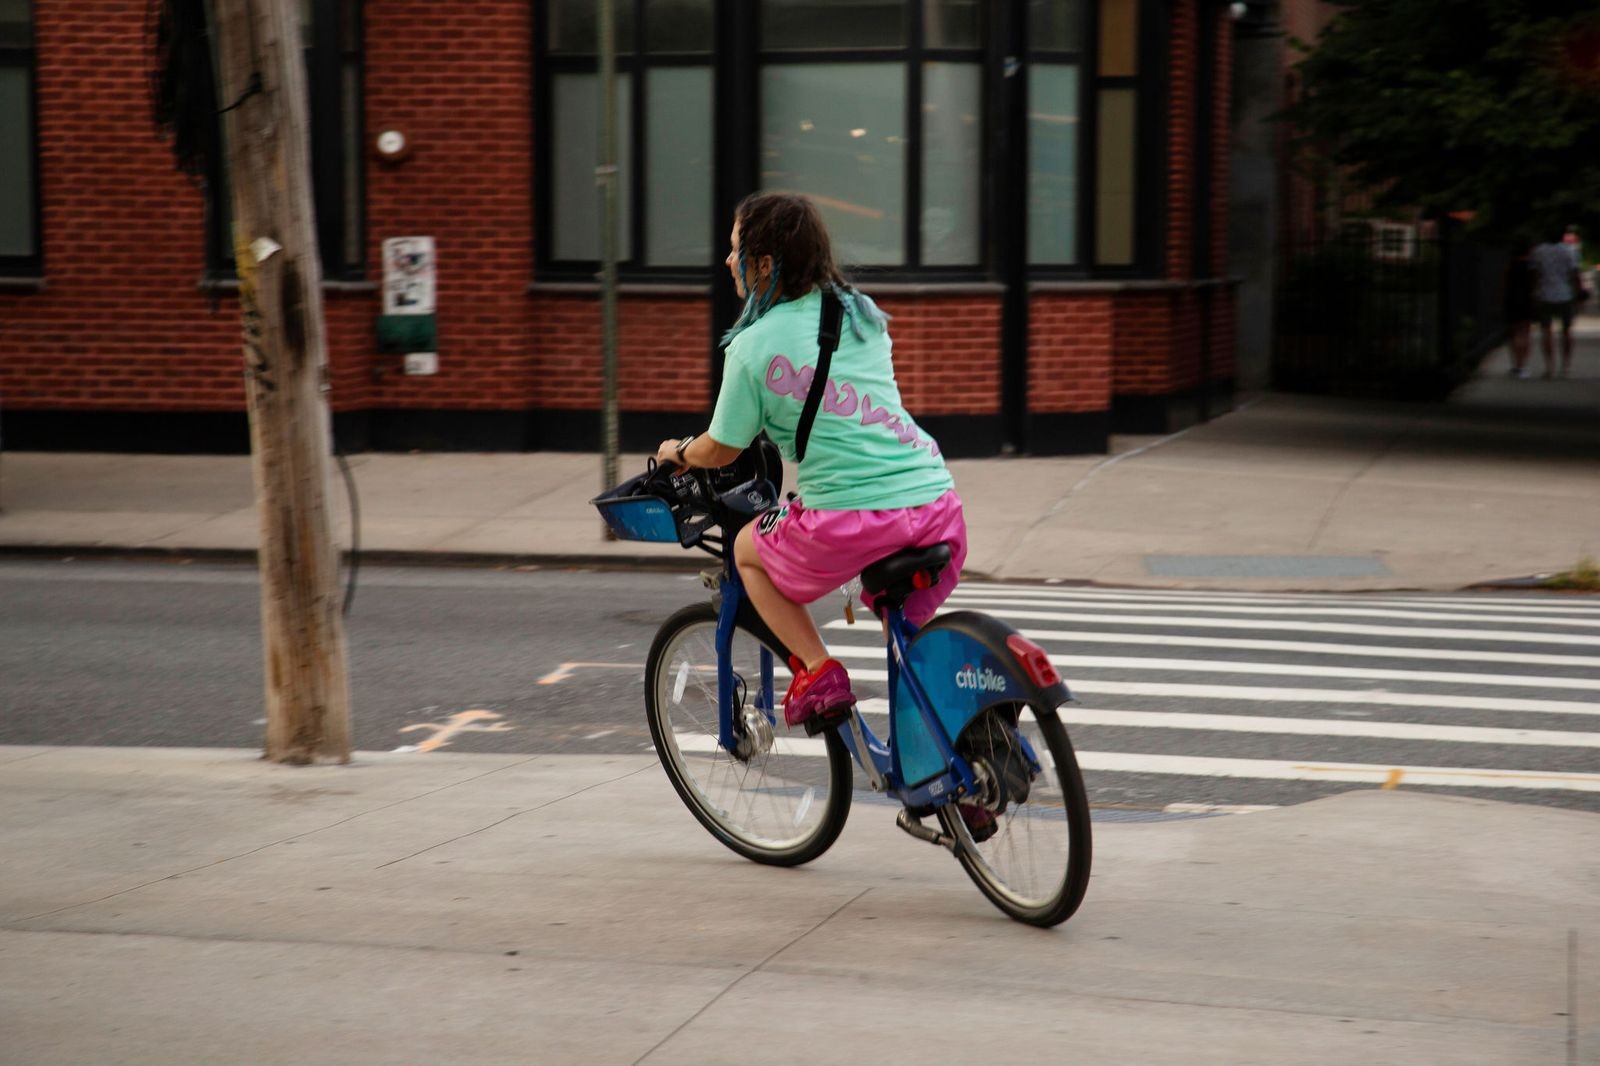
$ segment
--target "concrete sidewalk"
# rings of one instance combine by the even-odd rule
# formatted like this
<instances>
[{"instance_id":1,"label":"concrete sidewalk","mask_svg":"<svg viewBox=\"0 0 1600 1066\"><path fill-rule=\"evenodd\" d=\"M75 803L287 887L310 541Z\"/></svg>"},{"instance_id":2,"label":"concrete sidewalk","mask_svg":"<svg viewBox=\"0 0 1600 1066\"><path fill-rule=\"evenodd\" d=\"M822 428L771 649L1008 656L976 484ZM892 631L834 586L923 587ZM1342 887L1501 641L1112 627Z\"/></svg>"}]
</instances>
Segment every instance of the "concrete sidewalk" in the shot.
<instances>
[{"instance_id":1,"label":"concrete sidewalk","mask_svg":"<svg viewBox=\"0 0 1600 1066\"><path fill-rule=\"evenodd\" d=\"M1600 333L1585 329L1571 379L1508 380L1503 352L1490 356L1480 376L1445 404L1404 404L1273 395L1242 399L1238 411L1169 438L1116 437L1111 457L956 460L951 465L967 507L972 575L1174 587L1272 589L1450 588L1571 568L1583 555L1600 556ZM600 489L596 455L546 452L530 454L364 454L350 459L359 491L361 547L378 558L511 563L699 565L703 557L666 545L605 542L588 499ZM240 457L7 453L0 464L0 548L60 551L251 552L258 538L248 459ZM348 546L351 535L343 486L334 484L339 541ZM623 471L642 469L644 456L629 456Z\"/></svg>"},{"instance_id":2,"label":"concrete sidewalk","mask_svg":"<svg viewBox=\"0 0 1600 1066\"><path fill-rule=\"evenodd\" d=\"M892 807L859 798L840 843L811 866L788 871L746 863L714 842L680 805L650 753L614 757L360 754L350 767L277 768L236 750L0 748L0 1059L15 1064L274 1062L804 1063L919 1059L1211 1064L1282 1063L1574 1064L1600 1061L1600 848L1600 815L1400 792L1359 792L1266 813L1144 823L1096 821L1095 876L1080 914L1052 932L1012 924L978 894L947 854L894 830Z\"/></svg>"}]
</instances>

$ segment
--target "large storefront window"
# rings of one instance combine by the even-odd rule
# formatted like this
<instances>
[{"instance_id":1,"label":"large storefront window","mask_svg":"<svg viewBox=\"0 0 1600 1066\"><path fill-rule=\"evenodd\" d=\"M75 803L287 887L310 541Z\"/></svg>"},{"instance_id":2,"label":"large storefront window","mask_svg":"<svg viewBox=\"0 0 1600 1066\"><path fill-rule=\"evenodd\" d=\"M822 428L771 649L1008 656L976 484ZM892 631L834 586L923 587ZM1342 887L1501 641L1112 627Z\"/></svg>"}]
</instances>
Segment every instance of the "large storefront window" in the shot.
<instances>
[{"instance_id":1,"label":"large storefront window","mask_svg":"<svg viewBox=\"0 0 1600 1066\"><path fill-rule=\"evenodd\" d=\"M619 258L632 269L704 268L711 259L712 137L712 0L613 0L617 26L617 95L619 194ZM594 172L600 156L601 98L598 70L596 17L594 0L547 0L540 59L545 91L539 94L541 127L549 130L540 203L540 259L559 269L590 269L600 256L600 205Z\"/></svg>"},{"instance_id":2,"label":"large storefront window","mask_svg":"<svg viewBox=\"0 0 1600 1066\"><path fill-rule=\"evenodd\" d=\"M761 183L764 188L802 191L817 200L832 231L839 259L853 266L977 268L982 264L983 75L980 4L957 0L761 0Z\"/></svg>"},{"instance_id":3,"label":"large storefront window","mask_svg":"<svg viewBox=\"0 0 1600 1066\"><path fill-rule=\"evenodd\" d=\"M1153 0L1008 0L1006 7L975 0L614 0L617 19L621 259L631 277L698 277L721 256L721 241L710 213L717 184L803 192L816 200L828 221L841 265L914 280L992 278L1001 258L1016 254L1037 271L1062 276L1125 275L1143 268L1154 218L1146 156L1157 139L1143 79L1158 67L1140 30ZM590 277L599 259L599 205L595 181L601 109L594 0L540 0L536 87L538 264L546 276ZM1027 42L1019 55L1005 55L989 35L1008 24ZM735 64L716 54L712 18L720 12L724 46L752 59ZM1000 105L1015 76L1026 89L1027 112ZM1019 145L1010 170L995 165L1007 143ZM713 100L714 77L727 77L723 100ZM730 123L718 140L716 114Z\"/></svg>"},{"instance_id":4,"label":"large storefront window","mask_svg":"<svg viewBox=\"0 0 1600 1066\"><path fill-rule=\"evenodd\" d=\"M307 72L308 101L311 124L311 163L318 236L324 275L330 280L363 278L365 271L365 204L363 102L363 60L360 0L300 0L302 43ZM208 270L223 277L233 273L232 202L225 157L214 161L208 180Z\"/></svg>"},{"instance_id":5,"label":"large storefront window","mask_svg":"<svg viewBox=\"0 0 1600 1066\"><path fill-rule=\"evenodd\" d=\"M1140 71L1139 0L1031 0L1028 6L1029 78L1029 225L1028 262L1042 266L1130 267L1136 262L1140 124ZM1091 150L1092 172L1084 173L1082 152ZM1091 189L1092 202L1083 200L1084 185ZM1091 54L1084 50L1088 40L1096 44ZM1093 231L1092 245L1083 230Z\"/></svg>"},{"instance_id":6,"label":"large storefront window","mask_svg":"<svg viewBox=\"0 0 1600 1066\"><path fill-rule=\"evenodd\" d=\"M34 61L29 0L0 0L0 274L36 274L40 268L40 237L38 231L34 88Z\"/></svg>"}]
</instances>

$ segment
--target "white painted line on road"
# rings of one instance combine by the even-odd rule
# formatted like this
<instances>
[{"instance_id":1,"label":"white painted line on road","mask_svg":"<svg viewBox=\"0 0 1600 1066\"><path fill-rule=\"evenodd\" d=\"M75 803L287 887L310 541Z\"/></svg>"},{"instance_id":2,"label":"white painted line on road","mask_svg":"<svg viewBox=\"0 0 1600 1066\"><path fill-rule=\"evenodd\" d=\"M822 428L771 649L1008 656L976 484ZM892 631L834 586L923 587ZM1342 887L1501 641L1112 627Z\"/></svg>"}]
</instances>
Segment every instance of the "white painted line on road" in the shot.
<instances>
[{"instance_id":1,"label":"white painted line on road","mask_svg":"<svg viewBox=\"0 0 1600 1066\"><path fill-rule=\"evenodd\" d=\"M1588 656L1444 648L1396 647L1386 645L1352 644L1241 638L1212 637L1171 633L1124 633L1086 630L1057 630L1024 628L1019 631L1029 639L1043 643L1148 644L1176 648L1211 648L1326 655L1330 656L1448 660L1600 669L1600 657ZM843 619L823 625L828 631L852 629Z\"/></svg>"},{"instance_id":2,"label":"white painted line on road","mask_svg":"<svg viewBox=\"0 0 1600 1066\"><path fill-rule=\"evenodd\" d=\"M1519 625L1558 626L1569 628L1600 628L1600 614L1569 618L1517 616L1489 611L1475 612L1454 611L1438 612L1403 609L1317 606L1246 606L1208 602L1194 602L1182 604L1184 610L1209 614L1237 614L1263 616L1313 616L1321 618L1368 618L1435 621L1494 622ZM1041 600L1035 598L967 593L958 598L953 594L949 602L963 606L1003 607L1008 606L1037 607ZM1174 605L1107 601L1095 601L1095 610L1132 612L1165 609Z\"/></svg>"},{"instance_id":3,"label":"white painted line on road","mask_svg":"<svg viewBox=\"0 0 1600 1066\"><path fill-rule=\"evenodd\" d=\"M1051 655L1051 661L1059 667L1145 671L1172 671L1300 677L1313 677L1420 682L1439 684L1568 689L1591 692L1600 703L1600 679L1411 670L1194 659L1162 659L1135 657Z\"/></svg>"},{"instance_id":4,"label":"white painted line on road","mask_svg":"<svg viewBox=\"0 0 1600 1066\"><path fill-rule=\"evenodd\" d=\"M1508 788L1600 792L1600 774L1538 772L1470 767L1401 766L1106 752L1079 751L1076 756L1082 770L1096 772L1330 782L1365 784L1476 788ZM826 756L826 744L822 738L778 738L775 750L790 756ZM686 754L722 752L714 737L696 733L676 737L680 750Z\"/></svg>"},{"instance_id":5,"label":"white painted line on road","mask_svg":"<svg viewBox=\"0 0 1600 1066\"><path fill-rule=\"evenodd\" d=\"M1300 605L1439 607L1444 609L1485 608L1534 613L1544 612L1589 615L1600 613L1600 603L1564 594L1555 594L1534 598L1459 595L1447 593L1429 596L1362 593L1250 593L1198 590L1108 589L1098 588L1049 588L1037 586L965 582L955 590L952 598L997 594L1053 601L1141 601L1186 604L1211 601L1235 604Z\"/></svg>"},{"instance_id":6,"label":"white painted line on road","mask_svg":"<svg viewBox=\"0 0 1600 1066\"><path fill-rule=\"evenodd\" d=\"M1110 710L1066 706L1057 711L1071 729L1084 724L1117 727L1182 729L1223 732L1390 739L1453 743L1600 748L1600 733L1517 729L1388 722Z\"/></svg>"},{"instance_id":7,"label":"white painted line on road","mask_svg":"<svg viewBox=\"0 0 1600 1066\"><path fill-rule=\"evenodd\" d=\"M1089 623L1111 626L1129 626L1198 629L1270 630L1284 632L1338 633L1406 639L1430 639L1525 644L1572 645L1592 650L1600 639L1589 634L1531 633L1519 630L1459 629L1416 626L1392 626L1268 619L1205 618L1180 615L1123 615L1060 611L1035 611L1000 608L988 612L999 618L1031 621Z\"/></svg>"},{"instance_id":8,"label":"white painted line on road","mask_svg":"<svg viewBox=\"0 0 1600 1066\"><path fill-rule=\"evenodd\" d=\"M1080 767L1088 771L1237 778L1319 781L1384 785L1392 782L1416 786L1478 788L1512 788L1600 792L1600 774L1556 773L1469 767L1395 766L1371 764L1353 764L1098 752L1078 752Z\"/></svg>"},{"instance_id":9,"label":"white painted line on road","mask_svg":"<svg viewBox=\"0 0 1600 1066\"><path fill-rule=\"evenodd\" d=\"M1347 690L1251 686L1132 682L1093 679L1079 680L1068 678L1067 685L1074 693L1147 697L1319 703L1354 705L1403 706L1449 709L1600 716L1600 703L1503 697L1390 692L1380 689ZM887 682L887 670L850 670L852 680ZM837 657L860 654L851 650L835 647L832 653Z\"/></svg>"},{"instance_id":10,"label":"white painted line on road","mask_svg":"<svg viewBox=\"0 0 1600 1066\"><path fill-rule=\"evenodd\" d=\"M1520 729L1359 720L1212 714L1185 712L1158 712L1085 707L1071 703L1057 710L1069 729L1081 726L1105 726L1121 728L1151 728L1244 733L1393 739L1434 742L1589 748L1600 748L1600 732ZM864 715L887 716L888 700L884 698L862 699L857 705ZM1024 721L1031 720L1031 712L1024 710Z\"/></svg>"}]
</instances>

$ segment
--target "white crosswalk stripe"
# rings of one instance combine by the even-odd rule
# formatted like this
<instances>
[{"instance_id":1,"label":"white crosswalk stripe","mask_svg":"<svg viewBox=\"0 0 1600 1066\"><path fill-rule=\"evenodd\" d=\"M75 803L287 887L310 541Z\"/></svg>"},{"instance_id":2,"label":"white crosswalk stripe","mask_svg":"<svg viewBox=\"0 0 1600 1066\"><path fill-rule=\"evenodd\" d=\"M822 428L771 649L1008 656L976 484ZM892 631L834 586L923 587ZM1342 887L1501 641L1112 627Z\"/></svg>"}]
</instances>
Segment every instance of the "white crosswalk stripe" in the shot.
<instances>
[{"instance_id":1,"label":"white crosswalk stripe","mask_svg":"<svg viewBox=\"0 0 1600 1066\"><path fill-rule=\"evenodd\" d=\"M944 608L985 611L1013 625L1047 651L1080 702L1061 708L1095 803L1173 811L1250 811L1355 787L1462 789L1494 798L1600 809L1600 600L1570 596L1290 594L1204 593L967 583ZM887 731L884 649L877 626L826 623L830 652L846 663L873 728Z\"/></svg>"}]
</instances>

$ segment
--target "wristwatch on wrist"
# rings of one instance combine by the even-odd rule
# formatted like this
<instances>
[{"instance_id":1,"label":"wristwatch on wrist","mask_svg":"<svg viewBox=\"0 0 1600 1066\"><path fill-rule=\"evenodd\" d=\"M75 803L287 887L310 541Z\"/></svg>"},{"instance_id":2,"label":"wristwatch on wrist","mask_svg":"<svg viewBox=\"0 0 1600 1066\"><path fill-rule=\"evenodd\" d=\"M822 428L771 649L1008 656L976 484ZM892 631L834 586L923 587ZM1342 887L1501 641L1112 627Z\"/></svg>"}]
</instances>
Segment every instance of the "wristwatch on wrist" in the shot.
<instances>
[{"instance_id":1,"label":"wristwatch on wrist","mask_svg":"<svg viewBox=\"0 0 1600 1066\"><path fill-rule=\"evenodd\" d=\"M689 465L686 460L684 454L685 449L696 439L697 434L690 434L678 442L676 449L676 460L679 465L686 467Z\"/></svg>"}]
</instances>

